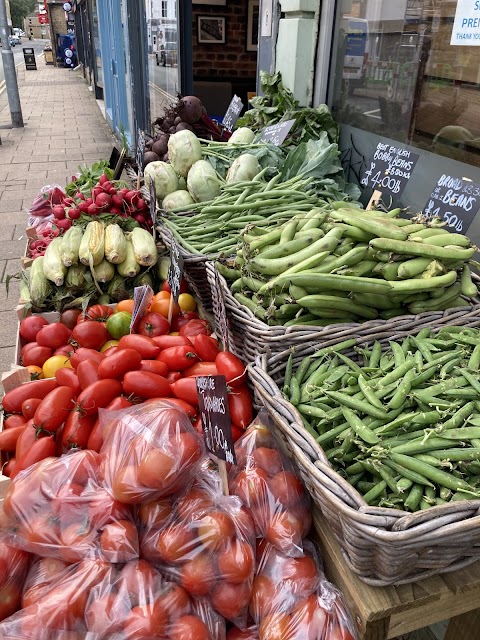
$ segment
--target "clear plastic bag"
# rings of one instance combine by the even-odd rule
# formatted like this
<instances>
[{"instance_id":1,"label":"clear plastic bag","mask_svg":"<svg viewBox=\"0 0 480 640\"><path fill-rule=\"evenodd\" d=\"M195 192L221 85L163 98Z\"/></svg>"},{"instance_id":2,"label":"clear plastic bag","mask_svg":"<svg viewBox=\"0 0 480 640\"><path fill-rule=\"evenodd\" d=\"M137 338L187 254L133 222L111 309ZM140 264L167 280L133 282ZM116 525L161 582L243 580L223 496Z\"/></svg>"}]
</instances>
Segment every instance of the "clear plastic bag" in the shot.
<instances>
[{"instance_id":1,"label":"clear plastic bag","mask_svg":"<svg viewBox=\"0 0 480 640\"><path fill-rule=\"evenodd\" d=\"M160 571L180 584L195 598L206 598L220 615L239 626L245 625L255 566L255 535L253 523L237 496L223 496L218 475L206 473L176 499L143 505L138 508L141 556L157 566Z\"/></svg>"},{"instance_id":2,"label":"clear plastic bag","mask_svg":"<svg viewBox=\"0 0 480 640\"><path fill-rule=\"evenodd\" d=\"M239 497L250 510L255 522L257 536L265 539L285 554L294 556L302 553L302 539L308 534L311 524L310 499L292 463L277 443L269 426L271 422L267 412L261 411L242 437L235 444L235 451L238 465L230 467L229 476L229 487L231 492Z\"/></svg>"},{"instance_id":3,"label":"clear plastic bag","mask_svg":"<svg viewBox=\"0 0 480 640\"><path fill-rule=\"evenodd\" d=\"M252 625L247 628L242 630L236 627L232 627L227 631L226 640L259 640L258 631L256 625Z\"/></svg>"},{"instance_id":4,"label":"clear plastic bag","mask_svg":"<svg viewBox=\"0 0 480 640\"><path fill-rule=\"evenodd\" d=\"M30 216L43 218L53 214L52 210L55 205L60 205L67 196L65 192L60 185L47 185L42 187L30 206L29 212Z\"/></svg>"},{"instance_id":5,"label":"clear plastic bag","mask_svg":"<svg viewBox=\"0 0 480 640\"><path fill-rule=\"evenodd\" d=\"M33 465L15 477L5 496L4 509L7 519L7 525L0 533L6 543L44 557L58 558L67 562L77 562L86 558L97 558L111 562L126 562L138 557L138 536L130 507L115 500L103 486L99 468L100 455L89 450L71 452L59 458L48 458Z\"/></svg>"},{"instance_id":6,"label":"clear plastic bag","mask_svg":"<svg viewBox=\"0 0 480 640\"><path fill-rule=\"evenodd\" d=\"M22 589L27 576L32 556L28 553L22 550L13 548L5 544L0 544L0 621L10 616L21 607L22 597Z\"/></svg>"},{"instance_id":7,"label":"clear plastic bag","mask_svg":"<svg viewBox=\"0 0 480 640\"><path fill-rule=\"evenodd\" d=\"M135 504L146 502L172 495L182 490L194 477L205 454L205 450L201 437L195 432L186 413L167 400L156 400L125 409L121 414L100 410L99 415L104 441L100 452L102 456L105 484L111 491L114 497L122 503Z\"/></svg>"}]
</instances>

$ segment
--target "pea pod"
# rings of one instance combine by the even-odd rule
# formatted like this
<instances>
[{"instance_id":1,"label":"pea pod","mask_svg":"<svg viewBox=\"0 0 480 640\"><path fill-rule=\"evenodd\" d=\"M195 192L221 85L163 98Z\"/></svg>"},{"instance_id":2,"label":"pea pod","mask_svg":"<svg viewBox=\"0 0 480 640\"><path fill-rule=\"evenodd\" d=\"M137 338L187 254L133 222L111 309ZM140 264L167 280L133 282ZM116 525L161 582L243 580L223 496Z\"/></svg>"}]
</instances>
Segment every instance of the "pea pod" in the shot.
<instances>
[{"instance_id":1,"label":"pea pod","mask_svg":"<svg viewBox=\"0 0 480 640\"><path fill-rule=\"evenodd\" d=\"M427 257L439 260L461 260L466 261L473 257L476 249L472 247L467 249L451 247L440 247L422 242L406 241L390 239L385 237L377 238L370 241L370 246L381 251L391 251L400 254Z\"/></svg>"}]
</instances>

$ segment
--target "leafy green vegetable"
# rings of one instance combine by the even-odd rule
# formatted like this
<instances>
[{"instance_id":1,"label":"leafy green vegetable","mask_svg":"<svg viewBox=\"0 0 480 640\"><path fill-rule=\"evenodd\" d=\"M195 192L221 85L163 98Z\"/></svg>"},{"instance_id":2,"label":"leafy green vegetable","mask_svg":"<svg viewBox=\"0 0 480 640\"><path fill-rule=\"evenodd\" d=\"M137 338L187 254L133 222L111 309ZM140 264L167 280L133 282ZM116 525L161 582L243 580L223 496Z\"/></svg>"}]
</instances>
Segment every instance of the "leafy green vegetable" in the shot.
<instances>
[{"instance_id":1,"label":"leafy green vegetable","mask_svg":"<svg viewBox=\"0 0 480 640\"><path fill-rule=\"evenodd\" d=\"M221 177L225 178L228 170L236 158L243 154L248 153L255 156L262 169L269 167L265 178L269 179L281 171L286 157L286 152L279 147L270 143L252 144L237 144L230 146L224 143L210 142L202 146L202 155L206 158Z\"/></svg>"},{"instance_id":2,"label":"leafy green vegetable","mask_svg":"<svg viewBox=\"0 0 480 640\"><path fill-rule=\"evenodd\" d=\"M68 196L73 196L78 191L86 195L93 187L97 185L101 175L104 174L111 180L114 174L113 170L109 168L109 163L105 160L94 163L90 168L87 165L79 166L80 175L66 186L66 192Z\"/></svg>"}]
</instances>

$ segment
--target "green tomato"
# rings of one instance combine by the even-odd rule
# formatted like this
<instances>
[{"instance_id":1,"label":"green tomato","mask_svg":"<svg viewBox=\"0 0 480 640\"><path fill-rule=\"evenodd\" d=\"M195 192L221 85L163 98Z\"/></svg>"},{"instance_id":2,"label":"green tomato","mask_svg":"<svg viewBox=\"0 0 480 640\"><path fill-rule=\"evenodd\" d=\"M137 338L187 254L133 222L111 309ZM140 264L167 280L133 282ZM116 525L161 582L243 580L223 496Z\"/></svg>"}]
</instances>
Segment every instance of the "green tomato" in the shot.
<instances>
[{"instance_id":1,"label":"green tomato","mask_svg":"<svg viewBox=\"0 0 480 640\"><path fill-rule=\"evenodd\" d=\"M113 313L107 320L106 325L107 330L113 339L119 340L121 337L130 333L130 326L132 318L131 314L125 311Z\"/></svg>"}]
</instances>

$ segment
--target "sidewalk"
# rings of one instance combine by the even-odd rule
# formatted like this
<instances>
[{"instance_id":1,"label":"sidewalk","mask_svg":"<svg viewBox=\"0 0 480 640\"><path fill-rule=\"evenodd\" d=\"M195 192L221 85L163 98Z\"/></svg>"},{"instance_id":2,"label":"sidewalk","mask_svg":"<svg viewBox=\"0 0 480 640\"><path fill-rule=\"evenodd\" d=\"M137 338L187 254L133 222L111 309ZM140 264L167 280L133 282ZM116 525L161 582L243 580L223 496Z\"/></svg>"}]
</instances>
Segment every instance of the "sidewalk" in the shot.
<instances>
[{"instance_id":1,"label":"sidewalk","mask_svg":"<svg viewBox=\"0 0 480 640\"><path fill-rule=\"evenodd\" d=\"M80 72L45 65L43 57L37 57L38 71L28 71L22 66L18 68L19 89L25 127L21 129L0 129L1 144L0 149L0 373L9 370L13 360L17 326L15 310L20 295L17 281L11 281L8 298L5 287L6 275L17 273L21 267L19 258L24 254L26 241L24 233L27 220L27 212L34 197L42 186L56 183L64 187L81 164L89 165L99 160L109 158L114 144L112 133L105 121L94 98ZM11 123L6 93L0 94L0 127Z\"/></svg>"}]
</instances>

